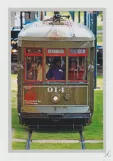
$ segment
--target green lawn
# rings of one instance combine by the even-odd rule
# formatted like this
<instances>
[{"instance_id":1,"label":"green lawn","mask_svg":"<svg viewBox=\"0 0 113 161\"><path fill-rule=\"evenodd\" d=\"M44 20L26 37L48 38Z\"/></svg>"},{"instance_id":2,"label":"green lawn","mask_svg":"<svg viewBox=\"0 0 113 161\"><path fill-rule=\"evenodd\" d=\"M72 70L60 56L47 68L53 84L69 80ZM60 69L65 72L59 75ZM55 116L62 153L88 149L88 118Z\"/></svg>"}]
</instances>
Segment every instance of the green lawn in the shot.
<instances>
[{"instance_id":1,"label":"green lawn","mask_svg":"<svg viewBox=\"0 0 113 161\"><path fill-rule=\"evenodd\" d=\"M92 121L93 123L89 126L86 127L84 131L85 140L86 139L93 139L93 138L98 140L99 139L103 139L103 91L101 90L97 90L96 92L95 90L94 105L95 109L94 107L94 113Z\"/></svg>"},{"instance_id":2,"label":"green lawn","mask_svg":"<svg viewBox=\"0 0 113 161\"><path fill-rule=\"evenodd\" d=\"M11 87L12 91L17 91L17 74L11 74Z\"/></svg>"},{"instance_id":3,"label":"green lawn","mask_svg":"<svg viewBox=\"0 0 113 161\"><path fill-rule=\"evenodd\" d=\"M97 38L97 42L103 42L103 35L98 35Z\"/></svg>"},{"instance_id":4,"label":"green lawn","mask_svg":"<svg viewBox=\"0 0 113 161\"><path fill-rule=\"evenodd\" d=\"M103 30L103 26L101 25L102 26L97 26L97 30Z\"/></svg>"},{"instance_id":5,"label":"green lawn","mask_svg":"<svg viewBox=\"0 0 113 161\"><path fill-rule=\"evenodd\" d=\"M81 150L81 144L79 143L69 143L71 144L67 143L42 143L44 144L40 143L31 143L31 149L37 150L35 149L42 150L40 149L47 150L52 150L56 149L54 150L58 149L56 150L61 149L59 150L63 149L62 150L64 149L71 150L75 150L75 149L77 150ZM103 148L103 143L96 143L90 144L92 143L86 143L85 146L88 151L88 149L92 150L90 149L95 149L102 150ZM17 142L13 142L12 145L12 150L25 150L26 144L26 143Z\"/></svg>"},{"instance_id":6,"label":"green lawn","mask_svg":"<svg viewBox=\"0 0 113 161\"><path fill-rule=\"evenodd\" d=\"M97 78L97 87L100 87L98 88L103 89L103 76L102 75L98 75Z\"/></svg>"}]
</instances>

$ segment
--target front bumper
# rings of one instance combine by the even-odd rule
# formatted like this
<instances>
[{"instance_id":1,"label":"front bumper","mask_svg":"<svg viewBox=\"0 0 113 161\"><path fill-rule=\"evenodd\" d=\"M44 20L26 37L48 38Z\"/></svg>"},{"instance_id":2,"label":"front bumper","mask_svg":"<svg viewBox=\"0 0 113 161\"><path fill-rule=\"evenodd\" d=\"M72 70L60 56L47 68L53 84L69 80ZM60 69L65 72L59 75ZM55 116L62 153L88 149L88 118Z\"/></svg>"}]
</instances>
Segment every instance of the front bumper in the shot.
<instances>
[{"instance_id":1,"label":"front bumper","mask_svg":"<svg viewBox=\"0 0 113 161\"><path fill-rule=\"evenodd\" d=\"M21 113L21 118L27 118L31 119L29 118L33 119L31 118L38 119L84 119L82 118L86 119L84 118L90 118L91 116L91 114L89 113L36 113L38 114L34 113L30 113L32 114L26 113Z\"/></svg>"},{"instance_id":2,"label":"front bumper","mask_svg":"<svg viewBox=\"0 0 113 161\"><path fill-rule=\"evenodd\" d=\"M86 126L84 125L89 124L89 122L91 119L91 115L89 106L69 106L65 107L61 106L60 107L48 106L44 106L40 107L34 106L36 107L26 106L28 107L24 107L19 115L20 121L21 124L30 125L28 126L47 125L51 125L55 123L56 124L66 126L75 124L73 125L77 126Z\"/></svg>"},{"instance_id":3,"label":"front bumper","mask_svg":"<svg viewBox=\"0 0 113 161\"><path fill-rule=\"evenodd\" d=\"M77 106L72 105L72 106L69 105L65 106L67 105L57 106L58 105L54 106L48 106L50 105L46 106L34 106L28 105L30 106L23 106L21 109L21 113L25 113L32 114L32 113L39 114L77 114L82 113L80 114L85 113L90 113L90 107L86 105L77 105L79 106L75 105Z\"/></svg>"}]
</instances>

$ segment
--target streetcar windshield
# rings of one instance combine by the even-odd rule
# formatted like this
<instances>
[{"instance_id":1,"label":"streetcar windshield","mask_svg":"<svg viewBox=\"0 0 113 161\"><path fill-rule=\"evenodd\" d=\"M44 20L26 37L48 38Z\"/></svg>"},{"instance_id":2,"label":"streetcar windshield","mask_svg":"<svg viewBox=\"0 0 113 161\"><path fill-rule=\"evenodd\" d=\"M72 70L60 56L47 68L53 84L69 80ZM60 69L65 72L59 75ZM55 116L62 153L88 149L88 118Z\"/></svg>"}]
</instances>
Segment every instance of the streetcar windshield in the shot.
<instances>
[{"instance_id":1,"label":"streetcar windshield","mask_svg":"<svg viewBox=\"0 0 113 161\"><path fill-rule=\"evenodd\" d=\"M26 78L27 80L42 81L42 57L36 56L27 56L26 59L26 70L27 70L26 74Z\"/></svg>"},{"instance_id":2,"label":"streetcar windshield","mask_svg":"<svg viewBox=\"0 0 113 161\"><path fill-rule=\"evenodd\" d=\"M66 58L64 57L60 57L55 56L51 57L46 57L46 80L53 80L51 81L57 80L58 82L58 80L62 81L66 79L66 69L65 71L66 67L65 69L66 63Z\"/></svg>"},{"instance_id":3,"label":"streetcar windshield","mask_svg":"<svg viewBox=\"0 0 113 161\"><path fill-rule=\"evenodd\" d=\"M73 82L87 82L87 54L85 50L72 50L68 52L67 59L65 49L48 49L44 57L44 49L39 48L41 49L33 48L34 49L29 48L31 49L25 49L25 54L24 52L25 58L25 79L26 81L43 82L47 83L48 82L68 82L66 83Z\"/></svg>"},{"instance_id":4,"label":"streetcar windshield","mask_svg":"<svg viewBox=\"0 0 113 161\"><path fill-rule=\"evenodd\" d=\"M86 57L82 57L78 56L79 57L69 57L68 62L68 80L71 81L82 82L86 82L86 78L87 80L86 75L87 77L86 72Z\"/></svg>"}]
</instances>

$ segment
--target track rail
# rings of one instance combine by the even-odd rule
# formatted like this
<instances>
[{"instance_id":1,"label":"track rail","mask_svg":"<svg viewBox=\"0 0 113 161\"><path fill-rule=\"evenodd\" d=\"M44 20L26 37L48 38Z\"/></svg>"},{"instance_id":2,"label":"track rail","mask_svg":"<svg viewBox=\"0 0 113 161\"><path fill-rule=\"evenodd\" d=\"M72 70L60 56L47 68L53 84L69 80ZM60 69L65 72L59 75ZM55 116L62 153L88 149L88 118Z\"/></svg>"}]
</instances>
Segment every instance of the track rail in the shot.
<instances>
[{"instance_id":1,"label":"track rail","mask_svg":"<svg viewBox=\"0 0 113 161\"><path fill-rule=\"evenodd\" d=\"M30 147L32 140L31 141L33 130L30 129L28 132L28 138L26 142L26 150L30 150ZM83 132L82 134L83 130L81 129L79 130L80 138L81 148L83 149L87 149L85 147L85 142L83 136Z\"/></svg>"},{"instance_id":2,"label":"track rail","mask_svg":"<svg viewBox=\"0 0 113 161\"><path fill-rule=\"evenodd\" d=\"M26 150L30 150L30 145L32 141L31 139L32 135L32 130L29 130L28 134L28 138L26 144Z\"/></svg>"},{"instance_id":3,"label":"track rail","mask_svg":"<svg viewBox=\"0 0 113 161\"><path fill-rule=\"evenodd\" d=\"M82 130L79 131L80 136L80 140L82 149L86 149L85 146L83 135Z\"/></svg>"}]
</instances>

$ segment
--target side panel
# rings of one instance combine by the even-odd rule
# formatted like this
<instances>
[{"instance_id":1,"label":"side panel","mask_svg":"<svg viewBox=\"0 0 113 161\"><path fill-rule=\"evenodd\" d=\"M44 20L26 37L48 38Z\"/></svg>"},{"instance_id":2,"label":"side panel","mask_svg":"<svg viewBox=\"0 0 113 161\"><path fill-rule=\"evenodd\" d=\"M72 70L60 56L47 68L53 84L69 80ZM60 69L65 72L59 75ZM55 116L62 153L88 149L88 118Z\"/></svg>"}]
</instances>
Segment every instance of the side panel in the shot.
<instances>
[{"instance_id":1,"label":"side panel","mask_svg":"<svg viewBox=\"0 0 113 161\"><path fill-rule=\"evenodd\" d=\"M90 94L91 96L90 101L90 105L91 111L93 114L94 108L94 72L90 72L90 80L89 85L90 83L90 89L89 87L90 90ZM90 64L94 65L94 61L95 49L94 48L90 48Z\"/></svg>"},{"instance_id":2,"label":"side panel","mask_svg":"<svg viewBox=\"0 0 113 161\"><path fill-rule=\"evenodd\" d=\"M17 82L18 86L18 90L17 88L18 92L17 96L18 108L18 113L22 112L21 111L22 101L22 93L23 95L22 88L22 80L23 74L22 76L22 71L20 68L18 71L17 81L18 83ZM18 47L18 65L20 61L21 65L23 63L22 60L22 48Z\"/></svg>"}]
</instances>

